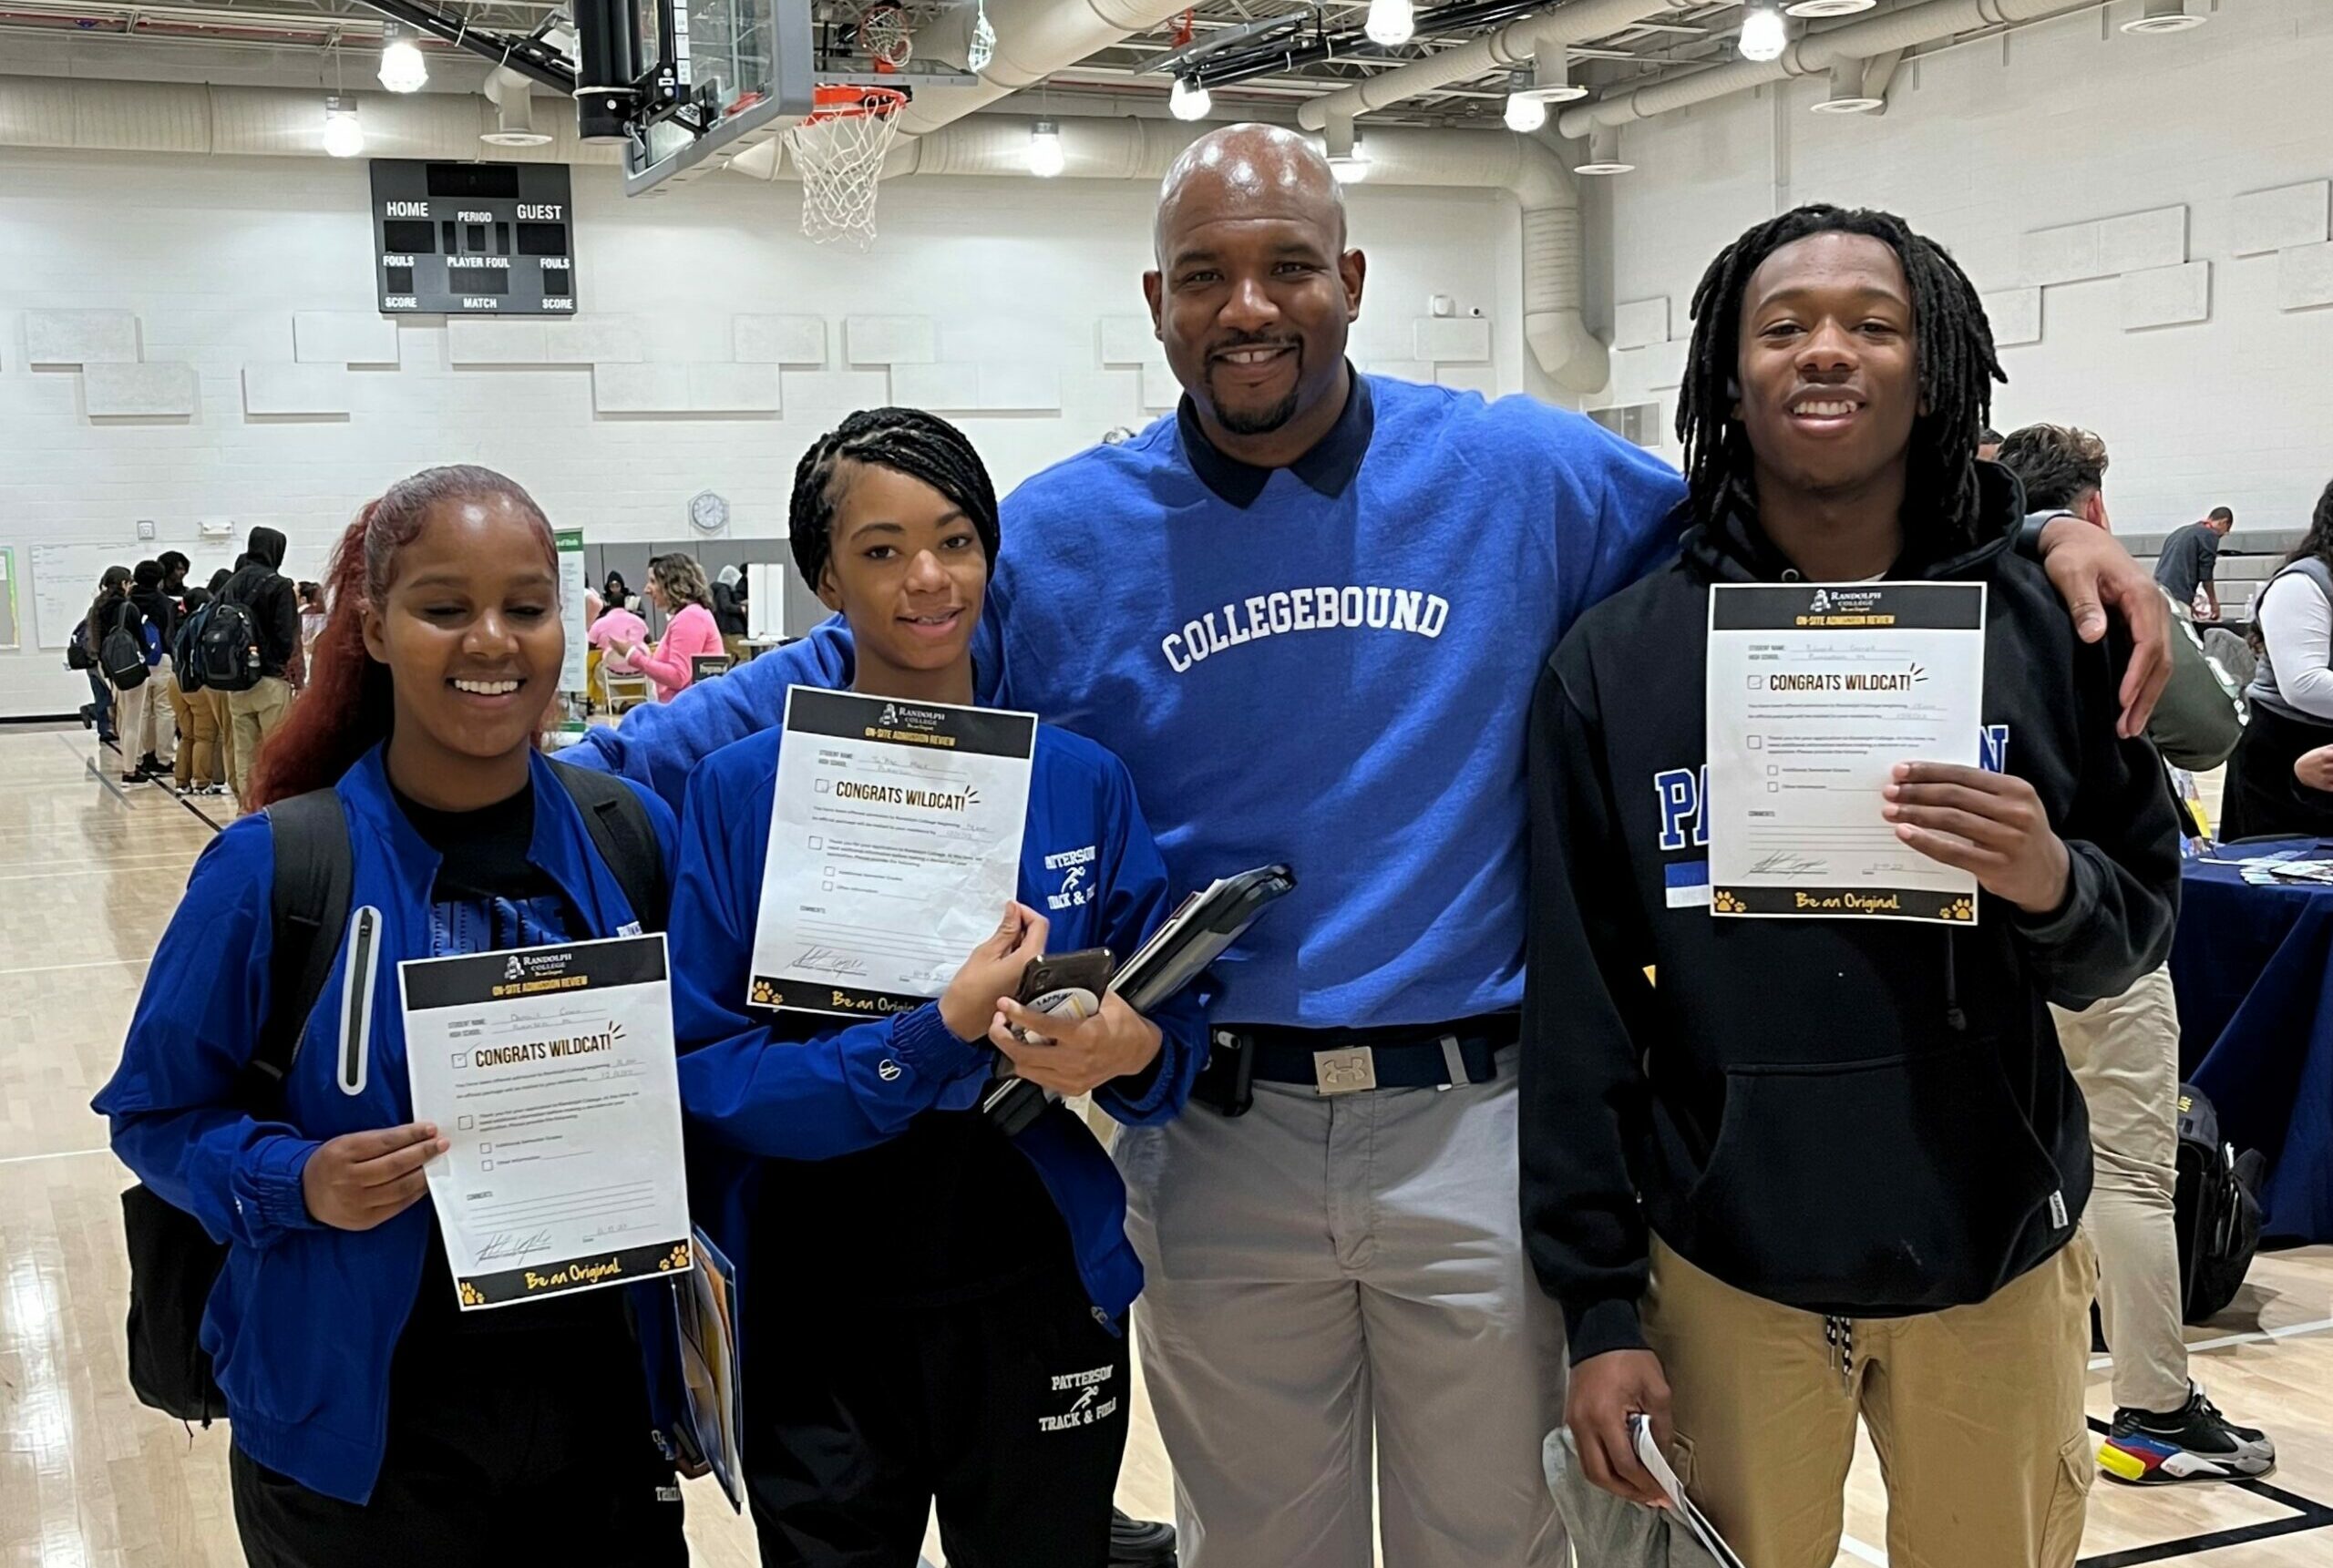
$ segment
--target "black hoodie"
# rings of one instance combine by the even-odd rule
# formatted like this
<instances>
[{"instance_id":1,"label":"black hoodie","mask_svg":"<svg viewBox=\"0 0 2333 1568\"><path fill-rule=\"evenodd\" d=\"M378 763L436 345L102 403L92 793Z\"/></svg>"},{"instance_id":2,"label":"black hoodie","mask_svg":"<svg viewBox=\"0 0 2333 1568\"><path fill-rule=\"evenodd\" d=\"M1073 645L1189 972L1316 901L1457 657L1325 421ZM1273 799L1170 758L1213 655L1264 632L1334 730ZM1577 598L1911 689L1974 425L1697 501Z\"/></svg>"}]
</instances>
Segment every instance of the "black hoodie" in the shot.
<instances>
[{"instance_id":1,"label":"black hoodie","mask_svg":"<svg viewBox=\"0 0 2333 1568\"><path fill-rule=\"evenodd\" d=\"M1888 578L1989 583L1983 715L2008 772L2030 781L2071 854L2066 906L2040 918L1985 895L1973 927L1859 919L1713 919L1706 905L1671 904L1668 868L1706 859L1697 813L1679 814L1677 783L1703 775L1708 584L1795 578L1772 544L1742 518L1688 532L1681 559L1588 612L1558 648L1538 686L1529 745L1533 881L1522 1068L1521 1185L1526 1244L1542 1283L1563 1305L1573 1359L1643 1345L1636 1307L1648 1277L1648 1226L1694 1265L1741 1290L1809 1312L1895 1317L1982 1300L2070 1240L2091 1187L2087 1117L2044 1002L2078 1006L2124 990L2168 953L2178 891L2178 833L2152 745L2116 738L2118 669L2103 646L2081 644L2042 569L2009 549L2024 505L2012 476L1987 464L1980 543L1932 560L1912 543Z\"/></svg>"},{"instance_id":2,"label":"black hoodie","mask_svg":"<svg viewBox=\"0 0 2333 1568\"><path fill-rule=\"evenodd\" d=\"M295 585L279 570L287 550L286 536L272 528L258 526L252 530L248 550L237 564L237 570L221 589L220 598L244 605L251 610L259 640L262 676L297 680L301 649L300 616Z\"/></svg>"}]
</instances>

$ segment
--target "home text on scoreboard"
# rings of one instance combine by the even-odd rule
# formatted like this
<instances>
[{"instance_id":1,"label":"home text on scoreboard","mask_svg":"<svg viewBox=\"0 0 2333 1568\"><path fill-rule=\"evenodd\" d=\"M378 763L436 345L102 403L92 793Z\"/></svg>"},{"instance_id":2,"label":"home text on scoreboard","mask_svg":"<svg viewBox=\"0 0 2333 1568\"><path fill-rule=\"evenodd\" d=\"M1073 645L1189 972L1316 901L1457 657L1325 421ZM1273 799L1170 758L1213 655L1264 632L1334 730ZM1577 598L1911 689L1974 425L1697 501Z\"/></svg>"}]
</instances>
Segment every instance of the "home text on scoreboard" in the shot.
<instances>
[{"instance_id":1,"label":"home text on scoreboard","mask_svg":"<svg viewBox=\"0 0 2333 1568\"><path fill-rule=\"evenodd\" d=\"M566 165L375 159L371 164L377 298L384 314L574 314L575 294L570 170Z\"/></svg>"}]
</instances>

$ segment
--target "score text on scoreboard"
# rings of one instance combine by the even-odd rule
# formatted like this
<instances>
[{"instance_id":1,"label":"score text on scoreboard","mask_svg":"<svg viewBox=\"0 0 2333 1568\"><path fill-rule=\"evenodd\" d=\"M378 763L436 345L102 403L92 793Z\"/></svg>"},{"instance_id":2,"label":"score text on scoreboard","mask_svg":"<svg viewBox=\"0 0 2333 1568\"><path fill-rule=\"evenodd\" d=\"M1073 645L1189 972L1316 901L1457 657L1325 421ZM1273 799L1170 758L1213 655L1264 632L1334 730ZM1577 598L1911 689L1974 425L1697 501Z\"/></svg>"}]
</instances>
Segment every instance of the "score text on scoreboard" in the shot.
<instances>
[{"instance_id":1,"label":"score text on scoreboard","mask_svg":"<svg viewBox=\"0 0 2333 1568\"><path fill-rule=\"evenodd\" d=\"M573 314L576 296L570 168L566 165L375 159L370 163L378 308L392 314Z\"/></svg>"}]
</instances>

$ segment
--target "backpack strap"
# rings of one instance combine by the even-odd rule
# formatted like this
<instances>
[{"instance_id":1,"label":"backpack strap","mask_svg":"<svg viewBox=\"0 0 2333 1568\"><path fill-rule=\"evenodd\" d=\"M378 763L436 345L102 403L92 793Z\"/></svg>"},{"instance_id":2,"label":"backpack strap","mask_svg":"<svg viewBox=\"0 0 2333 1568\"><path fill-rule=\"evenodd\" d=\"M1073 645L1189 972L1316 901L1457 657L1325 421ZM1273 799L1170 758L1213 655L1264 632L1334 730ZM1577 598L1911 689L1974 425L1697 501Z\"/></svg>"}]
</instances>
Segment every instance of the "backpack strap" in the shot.
<instances>
[{"instance_id":1,"label":"backpack strap","mask_svg":"<svg viewBox=\"0 0 2333 1568\"><path fill-rule=\"evenodd\" d=\"M664 929L669 910L670 890L662 847L644 804L626 783L610 774L550 759L552 769L581 812L597 850L612 873L644 930Z\"/></svg>"},{"instance_id":2,"label":"backpack strap","mask_svg":"<svg viewBox=\"0 0 2333 1568\"><path fill-rule=\"evenodd\" d=\"M309 1017L329 977L347 919L353 888L353 858L344 808L335 790L326 788L277 802L265 810L273 845L272 1001L250 1066L271 1094L276 1093L293 1063Z\"/></svg>"}]
</instances>

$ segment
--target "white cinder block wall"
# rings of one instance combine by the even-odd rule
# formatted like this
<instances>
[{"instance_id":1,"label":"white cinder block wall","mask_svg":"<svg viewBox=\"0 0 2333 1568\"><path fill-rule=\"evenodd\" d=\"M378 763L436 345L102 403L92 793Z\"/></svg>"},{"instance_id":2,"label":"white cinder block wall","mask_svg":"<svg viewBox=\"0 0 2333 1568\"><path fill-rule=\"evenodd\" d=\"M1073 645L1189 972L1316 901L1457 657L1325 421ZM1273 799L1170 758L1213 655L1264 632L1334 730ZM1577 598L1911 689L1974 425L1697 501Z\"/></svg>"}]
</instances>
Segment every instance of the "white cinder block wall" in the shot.
<instances>
[{"instance_id":1,"label":"white cinder block wall","mask_svg":"<svg viewBox=\"0 0 2333 1568\"><path fill-rule=\"evenodd\" d=\"M2191 520L2216 503L2235 507L2241 525L2297 528L2333 472L2333 308L2282 309L2279 254L2237 256L2240 196L2333 177L2333 4L2326 0L2222 0L2207 26L2163 37L2122 35L2122 5L1947 51L1905 69L1885 117L1815 115L1824 78L1804 79L1626 128L1621 149L1638 171L1608 182L1615 303L1666 297L1673 337L1686 338L1691 293L1710 257L1744 227L1804 200L1887 207L1944 241L1988 294L2029 284L2026 235L2036 230L2184 207L2186 260L2209 263L2207 321L2127 331L2125 283L2114 276L2044 288L2040 342L2002 350L2010 384L1997 391L1995 425L2005 431L2035 420L2086 425L2105 436L2113 459L2106 493L2118 529L2151 533ZM1676 348L1617 354L1614 386L1590 404L1659 400L1664 433L1673 421Z\"/></svg>"},{"instance_id":2,"label":"white cinder block wall","mask_svg":"<svg viewBox=\"0 0 2333 1568\"><path fill-rule=\"evenodd\" d=\"M0 653L0 717L68 712L87 699L86 682L39 641L30 553L34 544L115 544L123 564L192 540L206 517L279 527L293 539L293 568L310 576L360 501L399 475L431 463L473 460L507 470L529 487L557 521L598 540L678 537L689 497L712 487L732 503L731 538L779 537L799 453L840 412L834 399L879 401L917 387L956 386L1010 412L960 415L1003 487L1124 425L1143 425L1172 393L1170 377L1103 361L1104 321L1120 357L1148 260L1152 190L1136 183L985 179L895 183L883 192L879 245L866 257L807 245L797 234L798 187L715 175L650 201L624 201L608 169L575 170L580 316L543 326L556 346L601 323L595 353L630 354L629 324L649 365L618 364L597 398L590 363L520 367L452 365L444 324L399 323L396 365L247 373L293 362L295 312L372 313L367 176L364 163L7 151L0 157L0 536L15 552L21 650ZM1355 357L1417 375L1415 321L1437 292L1485 313L1491 358L1437 367L1444 379L1495 392L1523 389L1518 222L1511 197L1366 188L1353 193L1354 236L1372 262ZM27 315L39 336L57 310L134 312L143 363L193 365L198 394L192 416L91 417L87 374L28 365ZM766 371L730 372L737 315L824 317L825 366L780 372L783 413L610 415L600 410L665 384L728 407L758 396ZM928 339L939 364L902 373L849 362L845 320L869 315L927 317L930 332L863 335ZM250 408L327 406L338 398L347 412L253 416ZM139 518L156 520L158 542L137 540Z\"/></svg>"}]
</instances>

